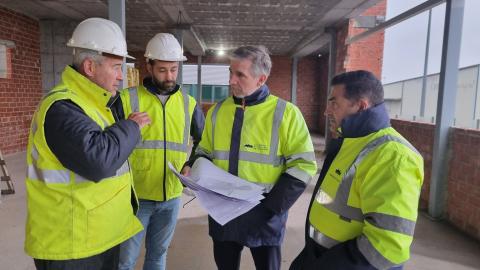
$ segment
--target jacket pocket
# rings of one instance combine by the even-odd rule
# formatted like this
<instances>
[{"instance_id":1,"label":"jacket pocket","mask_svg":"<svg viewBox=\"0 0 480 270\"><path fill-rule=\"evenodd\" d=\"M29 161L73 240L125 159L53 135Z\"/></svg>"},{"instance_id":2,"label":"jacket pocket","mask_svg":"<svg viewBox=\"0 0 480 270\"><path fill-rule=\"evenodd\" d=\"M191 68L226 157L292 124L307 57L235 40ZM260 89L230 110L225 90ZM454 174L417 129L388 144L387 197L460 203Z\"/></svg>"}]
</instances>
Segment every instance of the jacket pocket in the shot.
<instances>
[{"instance_id":1,"label":"jacket pocket","mask_svg":"<svg viewBox=\"0 0 480 270\"><path fill-rule=\"evenodd\" d=\"M94 208L87 210L87 247L92 248L108 248L113 244L120 240L128 230L132 220L134 217L131 202L131 193L129 184L125 184L110 198Z\"/></svg>"}]
</instances>

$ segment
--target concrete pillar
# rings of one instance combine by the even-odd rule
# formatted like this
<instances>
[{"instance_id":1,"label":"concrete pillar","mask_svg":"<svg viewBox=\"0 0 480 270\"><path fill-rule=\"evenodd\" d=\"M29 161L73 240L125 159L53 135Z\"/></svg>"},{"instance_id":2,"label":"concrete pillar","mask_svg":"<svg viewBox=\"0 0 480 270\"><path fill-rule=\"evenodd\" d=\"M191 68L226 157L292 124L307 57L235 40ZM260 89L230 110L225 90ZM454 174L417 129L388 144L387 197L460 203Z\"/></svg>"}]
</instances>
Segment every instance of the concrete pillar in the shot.
<instances>
[{"instance_id":1,"label":"concrete pillar","mask_svg":"<svg viewBox=\"0 0 480 270\"><path fill-rule=\"evenodd\" d=\"M463 19L465 0L446 0L445 20L442 55L437 110L436 125L432 165L429 205L429 215L435 219L439 219L443 217L445 211L448 174L448 165L449 157L448 152L449 132L454 123L456 97L459 68L459 61Z\"/></svg>"},{"instance_id":2,"label":"concrete pillar","mask_svg":"<svg viewBox=\"0 0 480 270\"><path fill-rule=\"evenodd\" d=\"M181 61L179 61L179 66L177 80L177 85L178 83L181 87L183 83L183 62ZM183 51L183 30L181 29L175 29L174 34L180 44L180 45Z\"/></svg>"},{"instance_id":3,"label":"concrete pillar","mask_svg":"<svg viewBox=\"0 0 480 270\"><path fill-rule=\"evenodd\" d=\"M108 0L108 12L109 20L110 20L118 24L123 33L124 37L126 37L126 32L125 11L125 0ZM123 76L123 88L126 88L128 86L128 82L126 76L127 71L126 70L126 61L125 58L122 66Z\"/></svg>"},{"instance_id":4,"label":"concrete pillar","mask_svg":"<svg viewBox=\"0 0 480 270\"><path fill-rule=\"evenodd\" d=\"M201 70L202 64L202 56L200 55L198 56L197 57L197 104L199 104L199 106L202 102L202 74Z\"/></svg>"},{"instance_id":5,"label":"concrete pillar","mask_svg":"<svg viewBox=\"0 0 480 270\"><path fill-rule=\"evenodd\" d=\"M298 61L298 57L294 56L292 59L292 73L291 92L291 101L293 104L297 104L297 77Z\"/></svg>"}]
</instances>

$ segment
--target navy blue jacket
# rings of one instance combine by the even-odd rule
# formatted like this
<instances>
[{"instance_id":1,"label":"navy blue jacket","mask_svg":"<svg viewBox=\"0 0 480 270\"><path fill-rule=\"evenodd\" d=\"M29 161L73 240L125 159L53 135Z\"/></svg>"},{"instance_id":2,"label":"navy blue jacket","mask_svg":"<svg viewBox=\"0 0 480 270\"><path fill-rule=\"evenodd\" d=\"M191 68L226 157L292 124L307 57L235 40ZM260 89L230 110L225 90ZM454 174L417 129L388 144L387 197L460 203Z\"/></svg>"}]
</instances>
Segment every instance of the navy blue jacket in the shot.
<instances>
[{"instance_id":1,"label":"navy blue jacket","mask_svg":"<svg viewBox=\"0 0 480 270\"><path fill-rule=\"evenodd\" d=\"M116 172L127 159L140 139L140 130L138 125L132 120L125 120L121 100L118 94L111 98L108 104L112 112L116 122L104 130L93 120L78 106L70 100L64 100L56 101L48 110L46 114L44 126L46 140L47 144L53 153L63 165L70 170L92 181L98 182L102 179L109 177L114 176Z\"/></svg>"},{"instance_id":2,"label":"navy blue jacket","mask_svg":"<svg viewBox=\"0 0 480 270\"><path fill-rule=\"evenodd\" d=\"M313 193L308 209L305 230L305 247L292 263L289 270L306 270L325 269L334 270L338 269L347 270L373 270L377 269L369 263L358 249L355 239L350 240L337 245L329 249L323 247L319 245L309 237L308 233L309 221L308 219L315 196L329 168L339 151L343 142L343 138L352 138L363 137L379 130L390 126L390 120L385 105L382 103L344 119L341 125L342 135L337 139L332 139L327 145L326 153L327 153L322 169L315 187ZM402 269L402 267L392 268L395 269Z\"/></svg>"},{"instance_id":3,"label":"navy blue jacket","mask_svg":"<svg viewBox=\"0 0 480 270\"><path fill-rule=\"evenodd\" d=\"M269 246L278 246L282 243L285 232L285 227L288 215L288 210L303 192L306 186L304 182L289 175L283 172L272 189L268 194L264 194L266 198L258 205L248 212L242 215L222 226L209 216L209 233L214 241L232 241L248 247ZM238 173L238 152L240 145L240 136L243 123L243 109L236 110L230 147L229 168L229 172L235 175ZM251 95L244 98L245 106L254 106L265 101L270 93L268 88L265 84ZM243 99L233 97L235 104L243 104ZM193 160L199 157L195 156Z\"/></svg>"}]
</instances>

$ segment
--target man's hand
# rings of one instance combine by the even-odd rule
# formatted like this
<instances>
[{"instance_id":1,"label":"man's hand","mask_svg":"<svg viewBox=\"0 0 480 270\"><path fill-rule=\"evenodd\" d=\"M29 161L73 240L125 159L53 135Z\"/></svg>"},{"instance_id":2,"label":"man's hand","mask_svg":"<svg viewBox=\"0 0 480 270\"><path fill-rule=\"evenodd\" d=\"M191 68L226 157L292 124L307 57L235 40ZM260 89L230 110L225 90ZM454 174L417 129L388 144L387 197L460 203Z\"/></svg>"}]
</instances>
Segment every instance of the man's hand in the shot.
<instances>
[{"instance_id":1,"label":"man's hand","mask_svg":"<svg viewBox=\"0 0 480 270\"><path fill-rule=\"evenodd\" d=\"M181 174L185 176L190 176L190 172L191 168L192 167L186 166L185 165L181 171Z\"/></svg>"},{"instance_id":2,"label":"man's hand","mask_svg":"<svg viewBox=\"0 0 480 270\"><path fill-rule=\"evenodd\" d=\"M140 128L140 129L151 123L151 120L147 113L143 112L132 112L128 117L128 119L133 121L137 123Z\"/></svg>"},{"instance_id":3,"label":"man's hand","mask_svg":"<svg viewBox=\"0 0 480 270\"><path fill-rule=\"evenodd\" d=\"M238 223L242 225L243 228L240 230L245 230L249 232L253 232L258 231L260 227L265 227L268 222L274 215L274 213L265 207L262 202L257 205L249 211L243 214L236 218Z\"/></svg>"}]
</instances>

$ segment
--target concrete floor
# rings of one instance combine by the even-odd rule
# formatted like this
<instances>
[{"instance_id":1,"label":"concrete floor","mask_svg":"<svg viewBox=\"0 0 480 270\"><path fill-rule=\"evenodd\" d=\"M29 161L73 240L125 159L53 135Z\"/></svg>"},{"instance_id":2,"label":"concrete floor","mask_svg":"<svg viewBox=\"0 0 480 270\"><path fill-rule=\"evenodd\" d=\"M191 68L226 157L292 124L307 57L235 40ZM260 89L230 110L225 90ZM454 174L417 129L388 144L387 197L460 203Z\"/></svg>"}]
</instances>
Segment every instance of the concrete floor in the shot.
<instances>
[{"instance_id":1,"label":"concrete floor","mask_svg":"<svg viewBox=\"0 0 480 270\"><path fill-rule=\"evenodd\" d=\"M440 222L432 222L421 213L417 225L411 259L406 265L405 270L446 270L453 269L457 270L480 269L480 243L472 240L457 231L447 224ZM34 270L33 261L23 252L25 213L25 191L24 180L25 170L24 153L6 156L8 168L15 182L16 194L0 196L0 270ZM206 213L199 205L196 199L181 210L175 235L168 253L168 268L178 270L198 270L215 269L212 251L212 245L208 233ZM293 259L303 246L304 238L303 232L306 210L313 188L313 182L292 208L290 212L286 237L283 247L282 269L287 269ZM243 252L241 270L255 269L248 250ZM136 268L140 270L143 258L143 253ZM183 198L184 203L189 198ZM317 139L316 144L322 143Z\"/></svg>"}]
</instances>

